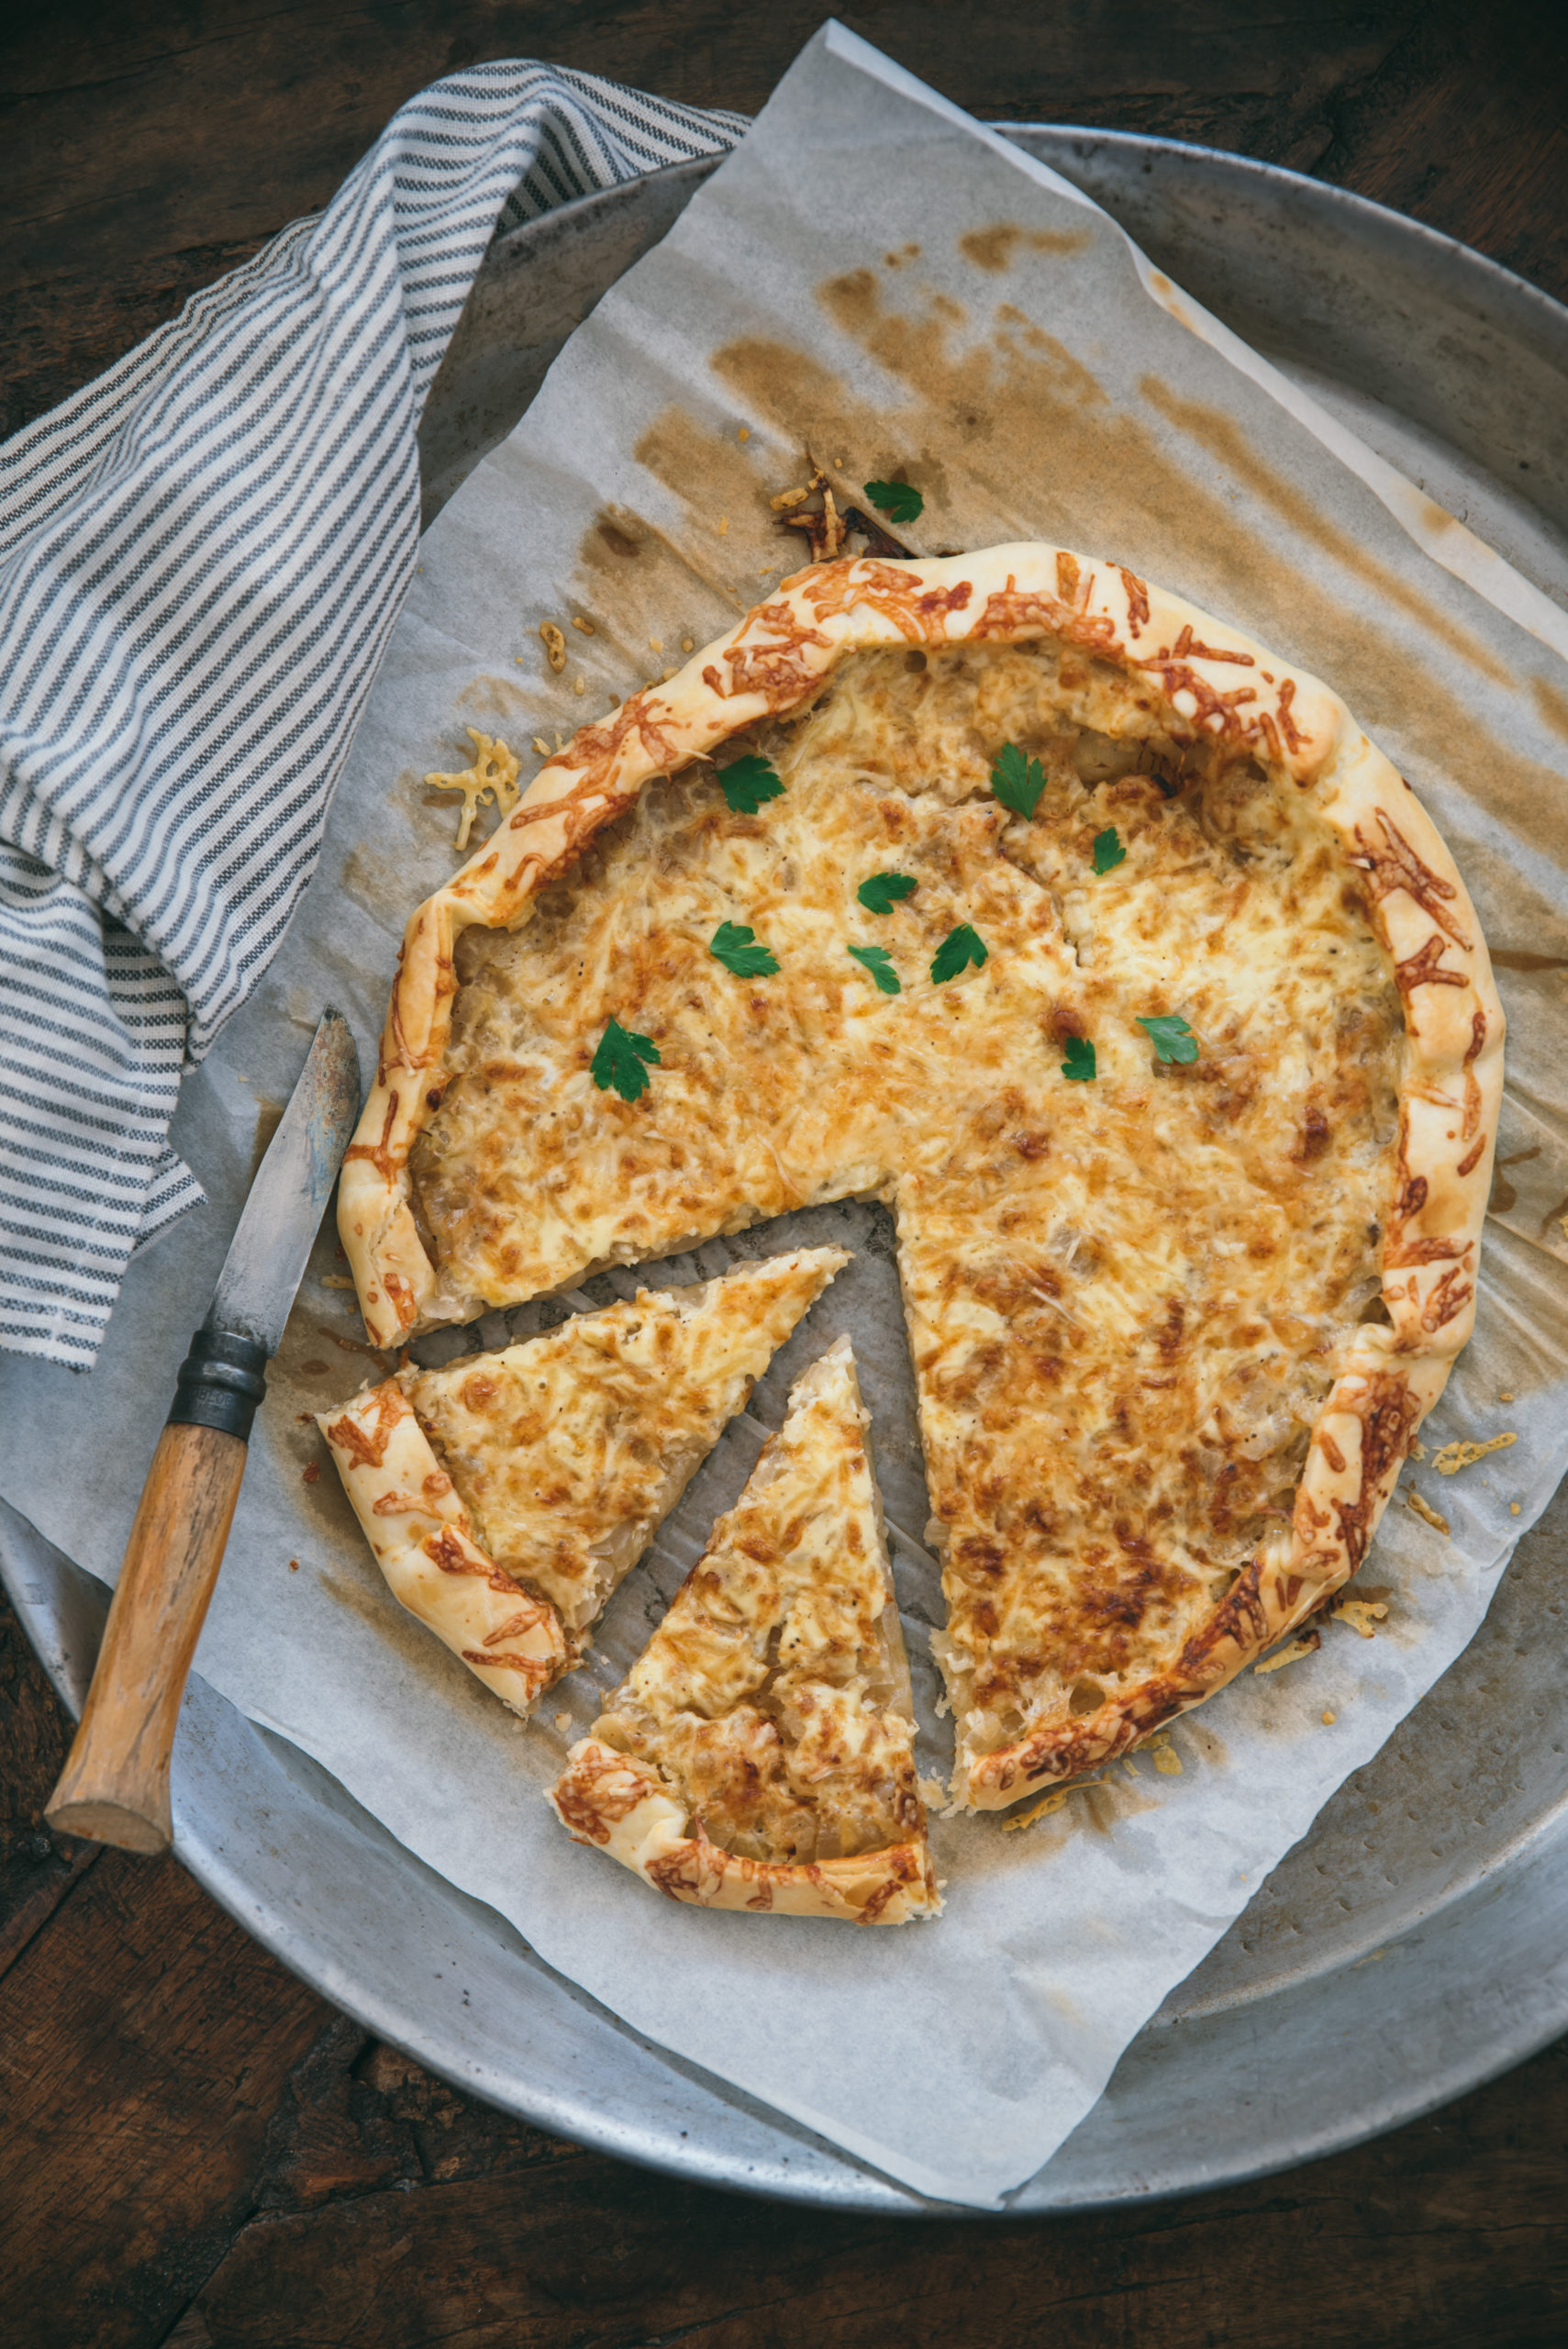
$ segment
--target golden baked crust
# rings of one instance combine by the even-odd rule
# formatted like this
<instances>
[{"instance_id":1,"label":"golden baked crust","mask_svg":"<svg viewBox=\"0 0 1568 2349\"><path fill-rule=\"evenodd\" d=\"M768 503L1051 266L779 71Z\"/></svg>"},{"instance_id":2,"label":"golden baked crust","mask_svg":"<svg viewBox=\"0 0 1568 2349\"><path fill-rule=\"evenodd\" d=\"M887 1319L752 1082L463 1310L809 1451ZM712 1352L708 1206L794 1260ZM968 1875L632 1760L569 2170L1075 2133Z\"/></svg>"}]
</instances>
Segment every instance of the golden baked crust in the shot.
<instances>
[{"instance_id":1,"label":"golden baked crust","mask_svg":"<svg viewBox=\"0 0 1568 2349\"><path fill-rule=\"evenodd\" d=\"M779 1346L848 1258L841 1249L816 1249L738 1266L718 1279L674 1292L647 1292L503 1351L462 1358L437 1371L412 1368L318 1418L350 1498L394 1595L519 1714L583 1654L590 1629Z\"/></svg>"},{"instance_id":2,"label":"golden baked crust","mask_svg":"<svg viewBox=\"0 0 1568 2349\"><path fill-rule=\"evenodd\" d=\"M1418 1428L1469 1331L1501 1075L1502 1019L1478 925L1450 857L1412 793L1327 687L1130 573L1027 545L924 564L860 561L806 571L675 677L573 739L488 844L410 923L377 1079L342 1186L340 1224L372 1333L382 1341L816 1200L870 1191L894 1202L949 1619L942 1658L959 1728L958 1798L986 1808L1106 1759L1215 1689L1356 1570ZM731 813L698 757L743 729L774 759L787 790L753 818ZM641 1103L596 1093L586 1063L609 1013L654 1038L663 1058ZM717 918L752 923L783 968L762 983L732 981L706 952ZM1006 815L987 780L1005 740L1040 759L1046 784L1031 821ZM957 983L925 980L934 944L961 922L979 931L989 959ZM1138 1019L1180 1012L1203 1046L1195 1064L1159 1063ZM918 881L890 920L861 910L855 886L880 867ZM846 950L887 945L904 992L881 997ZM1101 1058L1092 1085L1061 1074L1071 1039L1092 1039ZM1096 872L1092 844L1114 827L1124 862Z\"/></svg>"},{"instance_id":3,"label":"golden baked crust","mask_svg":"<svg viewBox=\"0 0 1568 2349\"><path fill-rule=\"evenodd\" d=\"M707 1548L589 1738L577 1743L550 1800L575 1841L600 1847L672 1898L698 1905L894 1924L940 1909L914 1762L909 1685L850 1341L844 1338L795 1383L784 1428L768 1442L736 1508L717 1525Z\"/></svg>"}]
</instances>

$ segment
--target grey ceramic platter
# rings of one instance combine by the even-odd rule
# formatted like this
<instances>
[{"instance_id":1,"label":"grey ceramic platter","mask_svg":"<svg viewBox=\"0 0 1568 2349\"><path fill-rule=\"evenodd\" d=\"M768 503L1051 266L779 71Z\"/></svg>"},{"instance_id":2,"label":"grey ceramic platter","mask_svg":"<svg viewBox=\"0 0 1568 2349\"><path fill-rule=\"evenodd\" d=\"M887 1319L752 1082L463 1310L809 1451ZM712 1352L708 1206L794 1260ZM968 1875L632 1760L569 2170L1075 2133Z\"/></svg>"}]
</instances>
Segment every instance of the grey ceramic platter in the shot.
<instances>
[{"instance_id":1,"label":"grey ceramic platter","mask_svg":"<svg viewBox=\"0 0 1568 2349\"><path fill-rule=\"evenodd\" d=\"M1376 1758L1343 1787L1224 1939L1129 2047L1095 2112L1010 2203L1014 2213L1050 2212L1212 2188L1328 2154L1429 2110L1525 2056L1568 2027L1568 1676L1562 1665L1568 1509L1562 1493L1518 1549L1478 1638ZM638 2036L537 1960L512 1927L411 1857L317 1765L194 1681L176 1747L176 1837L181 1858L228 1910L324 1996L452 2082L556 2133L694 2180L852 2210L919 2214L932 2206ZM1101 202L1175 280L1259 347L1559 601L1568 601L1568 310L1472 251L1355 197L1269 167L1169 142L1051 128L1011 128L1009 135ZM432 394L421 438L427 520L523 411L556 351L606 288L667 228L712 165L683 165L562 208L493 247ZM0 1503L0 1570L57 1687L80 1710L106 1608L106 1592Z\"/></svg>"}]
</instances>

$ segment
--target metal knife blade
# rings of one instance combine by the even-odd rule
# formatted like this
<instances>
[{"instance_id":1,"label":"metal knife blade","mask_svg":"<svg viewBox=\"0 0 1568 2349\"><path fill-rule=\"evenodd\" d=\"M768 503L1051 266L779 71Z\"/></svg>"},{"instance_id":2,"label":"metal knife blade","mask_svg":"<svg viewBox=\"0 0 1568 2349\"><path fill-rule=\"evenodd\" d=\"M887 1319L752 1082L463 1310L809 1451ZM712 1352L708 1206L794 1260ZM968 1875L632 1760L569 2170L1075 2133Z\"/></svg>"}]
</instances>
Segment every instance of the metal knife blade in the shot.
<instances>
[{"instance_id":1,"label":"metal knife blade","mask_svg":"<svg viewBox=\"0 0 1568 2349\"><path fill-rule=\"evenodd\" d=\"M328 1008L318 1027L303 1071L251 1185L203 1327L250 1337L272 1355L276 1351L359 1112L361 1094L357 1051L347 1021Z\"/></svg>"}]
</instances>

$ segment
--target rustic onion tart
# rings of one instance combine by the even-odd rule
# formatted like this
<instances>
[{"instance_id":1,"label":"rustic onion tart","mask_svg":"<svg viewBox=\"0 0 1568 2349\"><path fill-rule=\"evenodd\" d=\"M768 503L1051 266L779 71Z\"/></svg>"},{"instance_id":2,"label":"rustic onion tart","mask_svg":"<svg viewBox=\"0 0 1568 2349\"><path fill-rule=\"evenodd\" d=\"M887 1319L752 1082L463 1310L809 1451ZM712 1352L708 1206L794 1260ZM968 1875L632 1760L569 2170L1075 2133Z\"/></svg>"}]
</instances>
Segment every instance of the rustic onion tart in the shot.
<instances>
[{"instance_id":1,"label":"rustic onion tart","mask_svg":"<svg viewBox=\"0 0 1568 2349\"><path fill-rule=\"evenodd\" d=\"M490 839L409 923L374 1085L341 1184L339 1221L371 1337L383 1344L817 1201L872 1195L894 1211L948 1620L939 1645L957 1728L956 1800L993 1808L1118 1754L1217 1689L1356 1572L1415 1435L1470 1331L1501 1080L1503 1025L1484 940L1452 860L1410 789L1327 686L1119 565L1027 543L937 561L843 560L804 570L666 683L643 690L549 760Z\"/></svg>"},{"instance_id":2,"label":"rustic onion tart","mask_svg":"<svg viewBox=\"0 0 1568 2349\"><path fill-rule=\"evenodd\" d=\"M707 1548L591 1735L575 1745L550 1800L576 1842L600 1847L673 1899L709 1907L892 1924L936 1913L940 1905L915 1768L910 1687L850 1340L843 1338L795 1384L783 1429L767 1442L736 1508L717 1522Z\"/></svg>"},{"instance_id":3,"label":"rustic onion tart","mask_svg":"<svg viewBox=\"0 0 1568 2349\"><path fill-rule=\"evenodd\" d=\"M673 1292L648 1292L499 1352L463 1357L439 1370L408 1369L317 1417L351 1502L395 1598L451 1648L485 1686L520 1714L584 1653L593 1625L784 1340L848 1258L830 1247L737 1266L721 1278Z\"/></svg>"}]
</instances>

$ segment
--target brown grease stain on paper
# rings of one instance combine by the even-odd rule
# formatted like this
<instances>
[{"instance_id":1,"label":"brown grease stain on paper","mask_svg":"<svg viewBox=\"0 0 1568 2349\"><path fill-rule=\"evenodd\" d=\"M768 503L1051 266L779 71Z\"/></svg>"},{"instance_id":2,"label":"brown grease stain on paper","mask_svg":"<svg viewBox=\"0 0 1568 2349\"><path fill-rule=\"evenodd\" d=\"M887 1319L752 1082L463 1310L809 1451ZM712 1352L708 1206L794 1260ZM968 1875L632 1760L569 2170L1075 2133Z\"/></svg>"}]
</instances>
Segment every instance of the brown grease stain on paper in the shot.
<instances>
[{"instance_id":1,"label":"brown grease stain on paper","mask_svg":"<svg viewBox=\"0 0 1568 2349\"><path fill-rule=\"evenodd\" d=\"M1348 533L1321 514L1309 496L1258 454L1234 419L1209 405L1182 398L1154 374L1143 376L1140 388L1153 406L1207 450L1231 476L1243 482L1262 502L1272 505L1295 529L1316 544L1498 684L1511 683L1508 671L1472 635L1369 553ZM1429 517L1449 524L1452 518L1429 500Z\"/></svg>"},{"instance_id":2,"label":"brown grease stain on paper","mask_svg":"<svg viewBox=\"0 0 1568 2349\"><path fill-rule=\"evenodd\" d=\"M813 448L896 449L908 477L923 490L940 480L944 530L957 530L972 546L1040 537L1125 562L1248 629L1331 682L1364 722L1396 721L1436 773L1459 775L1507 821L1534 829L1543 793L1562 789L1557 772L1499 741L1451 684L1451 666L1420 659L1292 562L1288 531L1266 538L1240 518L1219 486L1207 487L1162 445L1139 416L1116 406L1083 362L1010 304L999 310L990 340L954 350L940 318L886 308L873 271L862 268L827 281L818 295L833 321L913 394L906 410L862 400L820 360L772 337L742 337L714 354L714 373L759 420ZM1390 573L1389 589L1434 638L1472 640ZM1297 495L1257 458L1228 418L1218 418L1234 436L1236 459L1259 492ZM1343 543L1364 581L1369 559L1347 538ZM1182 402L1184 424L1216 413ZM1477 643L1478 664L1503 675L1489 652ZM670 485L692 496L692 476Z\"/></svg>"},{"instance_id":3,"label":"brown grease stain on paper","mask_svg":"<svg viewBox=\"0 0 1568 2349\"><path fill-rule=\"evenodd\" d=\"M1009 269L1021 246L1030 250L1065 256L1085 250L1092 241L1092 231L1028 230L1015 224L999 223L984 229L968 232L958 239L959 250L973 265L995 274Z\"/></svg>"},{"instance_id":4,"label":"brown grease stain on paper","mask_svg":"<svg viewBox=\"0 0 1568 2349\"><path fill-rule=\"evenodd\" d=\"M1545 724L1563 740L1568 741L1568 696L1541 677L1532 674L1529 681L1538 713Z\"/></svg>"}]
</instances>

